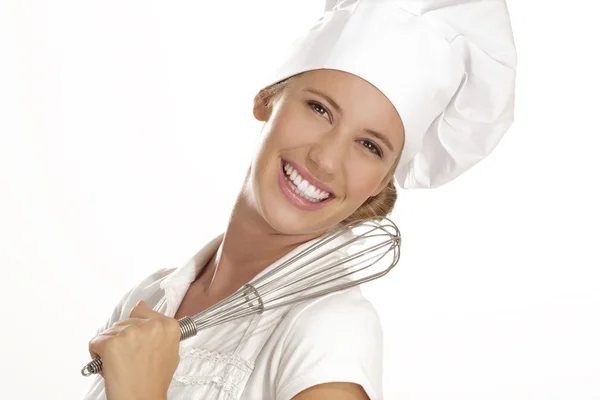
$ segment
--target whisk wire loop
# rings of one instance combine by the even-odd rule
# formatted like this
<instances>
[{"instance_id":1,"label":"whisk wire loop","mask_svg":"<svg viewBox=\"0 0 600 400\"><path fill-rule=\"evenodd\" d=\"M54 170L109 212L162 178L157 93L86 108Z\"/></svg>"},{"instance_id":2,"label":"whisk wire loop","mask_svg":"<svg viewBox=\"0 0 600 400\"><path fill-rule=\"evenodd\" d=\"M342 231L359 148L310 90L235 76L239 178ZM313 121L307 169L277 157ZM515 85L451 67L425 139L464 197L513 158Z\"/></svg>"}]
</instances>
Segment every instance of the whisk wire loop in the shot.
<instances>
[{"instance_id":1,"label":"whisk wire loop","mask_svg":"<svg viewBox=\"0 0 600 400\"><path fill-rule=\"evenodd\" d=\"M248 316L341 291L384 276L399 262L401 241L401 235L396 225L387 217L378 217L352 222L340 228L331 230L320 237L297 248L292 255L266 270L230 296L195 315L179 319L182 341L194 336L200 331ZM88 376L102 372L102 362L99 356L82 368L81 375ZM354 252L354 247L361 247Z\"/></svg>"}]
</instances>

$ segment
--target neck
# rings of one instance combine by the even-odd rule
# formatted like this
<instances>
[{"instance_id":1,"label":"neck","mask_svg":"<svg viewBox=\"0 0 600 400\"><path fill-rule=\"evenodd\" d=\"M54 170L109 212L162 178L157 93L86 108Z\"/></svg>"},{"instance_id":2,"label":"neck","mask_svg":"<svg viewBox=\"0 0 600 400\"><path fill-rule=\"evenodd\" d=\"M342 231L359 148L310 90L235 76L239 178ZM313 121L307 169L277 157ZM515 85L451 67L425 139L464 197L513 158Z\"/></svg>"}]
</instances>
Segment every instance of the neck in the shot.
<instances>
[{"instance_id":1,"label":"neck","mask_svg":"<svg viewBox=\"0 0 600 400\"><path fill-rule=\"evenodd\" d=\"M236 290L266 268L299 245L320 236L321 233L305 234L284 234L272 228L251 203L248 196L242 188L233 209L222 242L218 250L207 266L205 275L206 281L202 286L206 292L215 292Z\"/></svg>"}]
</instances>

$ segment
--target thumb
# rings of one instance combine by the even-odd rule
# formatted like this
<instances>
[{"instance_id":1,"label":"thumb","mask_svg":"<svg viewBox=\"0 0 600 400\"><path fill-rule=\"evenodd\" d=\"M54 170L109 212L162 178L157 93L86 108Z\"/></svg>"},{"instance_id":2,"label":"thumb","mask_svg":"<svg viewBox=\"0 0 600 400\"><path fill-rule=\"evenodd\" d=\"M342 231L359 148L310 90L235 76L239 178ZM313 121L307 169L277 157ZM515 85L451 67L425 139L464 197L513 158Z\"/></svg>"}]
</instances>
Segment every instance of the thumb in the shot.
<instances>
[{"instance_id":1,"label":"thumb","mask_svg":"<svg viewBox=\"0 0 600 400\"><path fill-rule=\"evenodd\" d=\"M161 316L165 316L153 310L141 299L133 308L130 313L130 318L149 318Z\"/></svg>"}]
</instances>

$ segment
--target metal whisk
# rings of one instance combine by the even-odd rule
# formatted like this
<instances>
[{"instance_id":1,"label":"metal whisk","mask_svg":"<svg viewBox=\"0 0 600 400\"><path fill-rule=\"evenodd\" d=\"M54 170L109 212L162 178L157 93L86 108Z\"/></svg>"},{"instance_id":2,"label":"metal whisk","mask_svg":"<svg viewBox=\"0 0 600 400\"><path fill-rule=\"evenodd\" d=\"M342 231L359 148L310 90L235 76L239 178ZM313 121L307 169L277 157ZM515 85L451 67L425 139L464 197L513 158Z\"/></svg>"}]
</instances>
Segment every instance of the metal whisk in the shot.
<instances>
[{"instance_id":1,"label":"metal whisk","mask_svg":"<svg viewBox=\"0 0 600 400\"><path fill-rule=\"evenodd\" d=\"M193 316L179 319L182 341L194 336L201 330L253 314L258 313L343 290L381 277L391 270L399 261L401 238L398 228L390 219L382 217L359 220L345 225L309 242L302 244L272 267L265 270L229 297ZM80 371L85 377L102 371L102 360L97 356Z\"/></svg>"}]
</instances>

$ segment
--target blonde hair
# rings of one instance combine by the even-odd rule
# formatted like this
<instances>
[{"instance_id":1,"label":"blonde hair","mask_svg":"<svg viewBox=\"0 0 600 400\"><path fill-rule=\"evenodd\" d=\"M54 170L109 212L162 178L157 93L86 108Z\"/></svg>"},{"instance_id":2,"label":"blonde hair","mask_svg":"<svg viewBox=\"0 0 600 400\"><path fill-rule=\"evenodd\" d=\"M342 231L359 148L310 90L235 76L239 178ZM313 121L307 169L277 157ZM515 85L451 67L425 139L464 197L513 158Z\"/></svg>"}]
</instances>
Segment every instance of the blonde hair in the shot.
<instances>
[{"instance_id":1,"label":"blonde hair","mask_svg":"<svg viewBox=\"0 0 600 400\"><path fill-rule=\"evenodd\" d=\"M369 198L356 210L341 223L342 224L353 222L361 219L370 218L381 219L377 217L384 217L388 215L392 212L397 199L397 190L395 185L393 176L390 178L389 176L395 169L398 163L399 159L397 159L386 179L390 179L386 187L377 195ZM298 75L296 75L271 85L262 89L258 95L258 99L270 109L276 100L281 94L286 86Z\"/></svg>"}]
</instances>

